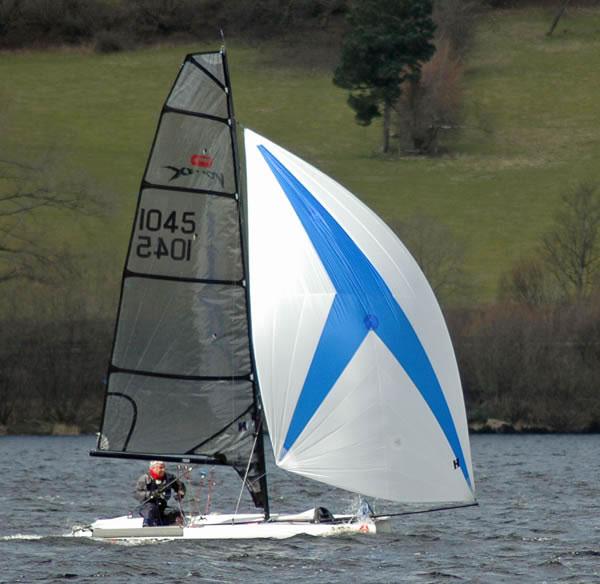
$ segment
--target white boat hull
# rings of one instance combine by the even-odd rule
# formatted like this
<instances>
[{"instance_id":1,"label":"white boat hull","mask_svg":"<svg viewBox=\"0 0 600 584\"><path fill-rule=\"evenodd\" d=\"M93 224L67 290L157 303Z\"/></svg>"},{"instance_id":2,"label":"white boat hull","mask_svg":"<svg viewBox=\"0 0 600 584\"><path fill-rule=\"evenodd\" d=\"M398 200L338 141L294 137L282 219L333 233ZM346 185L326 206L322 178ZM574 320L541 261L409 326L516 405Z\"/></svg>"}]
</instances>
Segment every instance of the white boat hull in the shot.
<instances>
[{"instance_id":1,"label":"white boat hull","mask_svg":"<svg viewBox=\"0 0 600 584\"><path fill-rule=\"evenodd\" d=\"M389 531L389 518L359 518L349 515L336 515L332 522L313 522L314 509L303 513L292 515L273 515L269 521L264 521L264 516L257 514L246 514L230 515L213 513L206 516L193 516L185 526L142 527L143 518L126 516L109 519L99 519L84 530L79 530L75 535L111 540L154 539L284 539L299 535L322 536L331 536L351 534L373 534L383 531Z\"/></svg>"}]
</instances>

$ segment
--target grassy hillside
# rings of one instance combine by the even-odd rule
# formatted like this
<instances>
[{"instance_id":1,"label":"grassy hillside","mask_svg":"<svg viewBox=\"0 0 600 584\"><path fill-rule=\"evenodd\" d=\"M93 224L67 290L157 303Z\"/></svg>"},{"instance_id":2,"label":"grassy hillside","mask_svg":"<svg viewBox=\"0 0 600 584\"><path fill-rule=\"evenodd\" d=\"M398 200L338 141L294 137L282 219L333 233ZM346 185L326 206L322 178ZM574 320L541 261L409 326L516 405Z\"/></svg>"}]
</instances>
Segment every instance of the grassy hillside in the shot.
<instances>
[{"instance_id":1,"label":"grassy hillside","mask_svg":"<svg viewBox=\"0 0 600 584\"><path fill-rule=\"evenodd\" d=\"M552 12L537 9L491 12L482 21L474 48L466 63L465 90L466 126L461 135L448 144L448 154L438 158L382 159L377 153L381 128L356 126L342 91L333 86L329 69L305 65L301 55L294 64L279 58L277 46L229 46L237 119L297 153L340 180L388 220L400 220L416 212L424 212L445 221L467 243L467 267L481 301L493 299L499 275L534 247L537 239L550 222L560 193L582 179L600 179L600 68L600 8L572 10L551 38L545 37ZM160 47L106 56L75 50L0 53L0 102L5 104L1 141L4 155L36 159L52 151L60 161L55 167L66 174L81 174L99 194L107 215L102 221L91 219L48 219L48 237L95 256L87 265L90 272L99 265L116 276L121 268L139 181L155 129L158 112L184 54L207 46Z\"/></svg>"}]
</instances>

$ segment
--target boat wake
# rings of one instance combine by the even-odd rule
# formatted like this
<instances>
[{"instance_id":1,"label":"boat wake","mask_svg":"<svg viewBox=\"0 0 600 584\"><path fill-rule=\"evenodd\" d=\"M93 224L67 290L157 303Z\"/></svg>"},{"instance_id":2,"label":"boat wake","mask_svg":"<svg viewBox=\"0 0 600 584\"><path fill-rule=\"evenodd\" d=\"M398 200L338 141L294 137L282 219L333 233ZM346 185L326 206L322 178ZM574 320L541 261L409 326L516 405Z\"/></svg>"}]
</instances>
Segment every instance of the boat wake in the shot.
<instances>
[{"instance_id":1,"label":"boat wake","mask_svg":"<svg viewBox=\"0 0 600 584\"><path fill-rule=\"evenodd\" d=\"M71 532L65 533L39 534L26 534L20 533L0 536L0 542L5 541L30 541L47 540L61 538L86 537L92 538L92 531L90 526L85 526L74 525L71 530Z\"/></svg>"},{"instance_id":2,"label":"boat wake","mask_svg":"<svg viewBox=\"0 0 600 584\"><path fill-rule=\"evenodd\" d=\"M53 536L30 534L14 534L12 535L0 536L0 541L28 541L39 540L44 539L48 537L52 537Z\"/></svg>"},{"instance_id":3,"label":"boat wake","mask_svg":"<svg viewBox=\"0 0 600 584\"><path fill-rule=\"evenodd\" d=\"M116 539L102 539L94 538L92 530L89 526L83 526L73 525L71 533L51 534L13 534L0 536L0 542L8 542L13 541L17 542L34 541L39 541L80 538L87 540L129 546L146 545L170 541L170 538L152 538L148 537L140 538Z\"/></svg>"}]
</instances>

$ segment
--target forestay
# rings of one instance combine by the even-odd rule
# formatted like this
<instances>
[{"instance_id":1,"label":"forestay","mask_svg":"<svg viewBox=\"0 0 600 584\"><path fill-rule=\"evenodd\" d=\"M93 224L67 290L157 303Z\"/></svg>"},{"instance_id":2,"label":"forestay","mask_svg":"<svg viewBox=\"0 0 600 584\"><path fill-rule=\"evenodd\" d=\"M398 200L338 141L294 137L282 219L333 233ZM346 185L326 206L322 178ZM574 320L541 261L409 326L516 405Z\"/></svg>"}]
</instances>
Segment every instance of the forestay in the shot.
<instances>
[{"instance_id":1,"label":"forestay","mask_svg":"<svg viewBox=\"0 0 600 584\"><path fill-rule=\"evenodd\" d=\"M262 437L250 350L245 267L240 217L234 116L224 53L220 52L187 56L162 111L142 184L126 263L100 437L95 455L149 457L232 465L243 476L253 453L247 484L257 505L265 507L266 491Z\"/></svg>"},{"instance_id":2,"label":"forestay","mask_svg":"<svg viewBox=\"0 0 600 584\"><path fill-rule=\"evenodd\" d=\"M253 342L259 381L276 462L280 467L323 482L366 495L404 502L474 501L474 485L464 403L456 361L444 319L430 286L405 247L382 221L346 189L304 161L248 129L244 132L248 198L249 265Z\"/></svg>"}]
</instances>

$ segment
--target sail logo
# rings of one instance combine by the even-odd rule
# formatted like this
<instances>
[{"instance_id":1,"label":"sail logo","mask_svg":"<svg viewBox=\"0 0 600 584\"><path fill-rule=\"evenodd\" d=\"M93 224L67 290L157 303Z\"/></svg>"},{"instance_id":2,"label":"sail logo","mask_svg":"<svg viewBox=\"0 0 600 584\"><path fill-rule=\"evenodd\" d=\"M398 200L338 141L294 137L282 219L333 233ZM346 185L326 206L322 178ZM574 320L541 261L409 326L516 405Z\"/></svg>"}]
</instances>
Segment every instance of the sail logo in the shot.
<instances>
[{"instance_id":1,"label":"sail logo","mask_svg":"<svg viewBox=\"0 0 600 584\"><path fill-rule=\"evenodd\" d=\"M191 156L190 161L191 165L197 167L208 168L212 167L213 162L213 158L206 154L195 154Z\"/></svg>"},{"instance_id":2,"label":"sail logo","mask_svg":"<svg viewBox=\"0 0 600 584\"><path fill-rule=\"evenodd\" d=\"M225 178L223 173L218 172L211 170L207 170L205 167L201 168L193 168L186 166L179 167L171 165L167 165L163 167L170 170L174 173L169 179L170 182L183 178L181 177L188 177L194 175L201 175L213 182L217 182L222 190L224 187ZM210 166L213 162L212 158L210 160ZM207 164L206 160L203 164Z\"/></svg>"}]
</instances>

